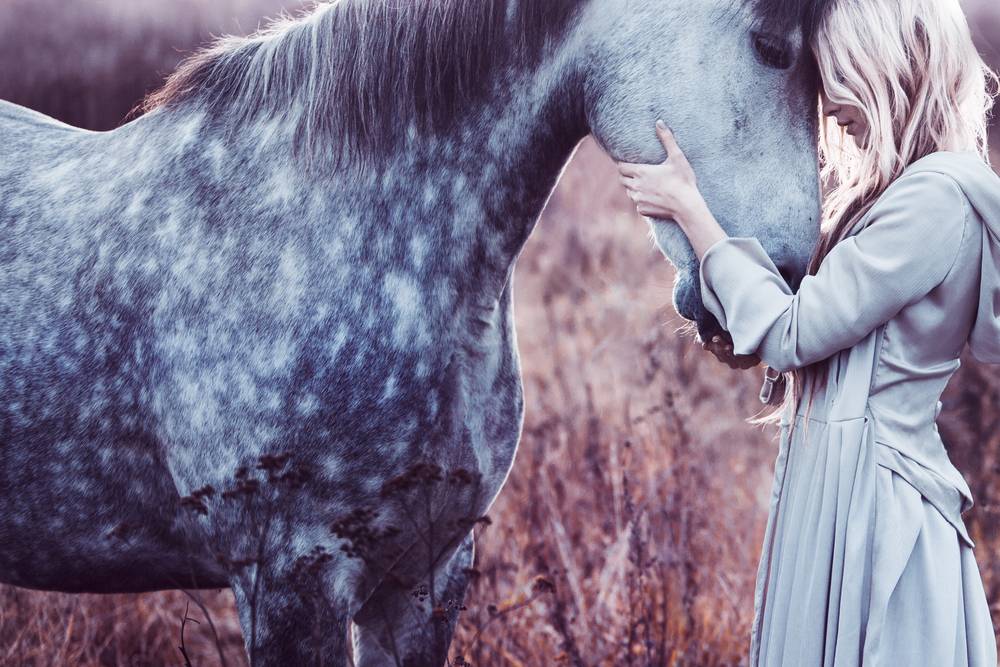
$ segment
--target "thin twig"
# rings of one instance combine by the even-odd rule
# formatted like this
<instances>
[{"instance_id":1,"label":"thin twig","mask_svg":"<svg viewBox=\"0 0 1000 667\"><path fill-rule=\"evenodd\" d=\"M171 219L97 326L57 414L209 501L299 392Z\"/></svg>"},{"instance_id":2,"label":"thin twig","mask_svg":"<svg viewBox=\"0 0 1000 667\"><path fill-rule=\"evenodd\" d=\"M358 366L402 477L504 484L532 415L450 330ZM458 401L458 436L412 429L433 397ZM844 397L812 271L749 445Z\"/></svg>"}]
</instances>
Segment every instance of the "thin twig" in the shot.
<instances>
[{"instance_id":1,"label":"thin twig","mask_svg":"<svg viewBox=\"0 0 1000 667\"><path fill-rule=\"evenodd\" d=\"M187 589L181 591L199 607L209 625L220 661L220 667L228 667L228 664L223 647L211 614L207 607L200 598L200 596L195 595L194 592Z\"/></svg>"},{"instance_id":2,"label":"thin twig","mask_svg":"<svg viewBox=\"0 0 1000 667\"><path fill-rule=\"evenodd\" d=\"M186 602L184 616L181 623L180 632L180 646L178 647L185 661L185 667L193 667L192 663L186 649L184 632L187 622L192 622L196 624L201 624L196 619L190 618L188 614L190 602Z\"/></svg>"}]
</instances>

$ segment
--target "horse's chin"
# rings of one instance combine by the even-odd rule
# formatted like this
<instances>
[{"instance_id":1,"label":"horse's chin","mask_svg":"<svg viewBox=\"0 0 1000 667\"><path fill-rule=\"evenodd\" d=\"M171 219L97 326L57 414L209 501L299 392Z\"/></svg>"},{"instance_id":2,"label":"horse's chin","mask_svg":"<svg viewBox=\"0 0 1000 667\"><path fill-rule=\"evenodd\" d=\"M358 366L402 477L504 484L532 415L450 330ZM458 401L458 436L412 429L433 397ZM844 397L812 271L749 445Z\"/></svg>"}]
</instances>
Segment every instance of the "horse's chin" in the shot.
<instances>
[{"instance_id":1,"label":"horse's chin","mask_svg":"<svg viewBox=\"0 0 1000 667\"><path fill-rule=\"evenodd\" d=\"M705 308L700 292L689 272L679 272L673 295L674 306L679 315L692 324L692 329L697 333L696 342L703 343L711 340L713 336L718 335L728 338L729 334L723 328L714 315Z\"/></svg>"}]
</instances>

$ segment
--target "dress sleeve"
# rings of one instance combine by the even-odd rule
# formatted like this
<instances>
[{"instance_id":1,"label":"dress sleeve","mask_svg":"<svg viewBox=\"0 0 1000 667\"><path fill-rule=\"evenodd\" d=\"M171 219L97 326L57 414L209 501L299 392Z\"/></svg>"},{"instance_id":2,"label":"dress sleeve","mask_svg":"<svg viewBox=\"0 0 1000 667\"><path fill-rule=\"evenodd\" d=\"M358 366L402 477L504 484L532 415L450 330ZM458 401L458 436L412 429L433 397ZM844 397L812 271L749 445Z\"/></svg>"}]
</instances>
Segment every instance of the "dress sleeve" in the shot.
<instances>
[{"instance_id":1,"label":"dress sleeve","mask_svg":"<svg viewBox=\"0 0 1000 667\"><path fill-rule=\"evenodd\" d=\"M872 207L869 222L863 230L838 242L821 263L816 275L807 275L794 294L757 239L748 237L726 237L712 244L703 255L699 272L704 304L733 338L735 354L755 354L778 371L786 371L819 361L852 346L911 302L919 300L945 279L957 258L968 221L968 200L951 177L937 172L919 172L898 178Z\"/></svg>"}]
</instances>

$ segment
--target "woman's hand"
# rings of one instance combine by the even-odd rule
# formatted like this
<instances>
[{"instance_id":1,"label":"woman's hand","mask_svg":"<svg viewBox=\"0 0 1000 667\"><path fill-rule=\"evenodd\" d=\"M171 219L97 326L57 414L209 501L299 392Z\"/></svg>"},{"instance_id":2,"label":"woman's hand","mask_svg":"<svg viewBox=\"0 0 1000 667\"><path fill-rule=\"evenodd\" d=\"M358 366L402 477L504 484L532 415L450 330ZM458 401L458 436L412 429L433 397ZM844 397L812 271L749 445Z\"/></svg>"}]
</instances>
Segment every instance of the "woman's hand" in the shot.
<instances>
[{"instance_id":1,"label":"woman's hand","mask_svg":"<svg viewBox=\"0 0 1000 667\"><path fill-rule=\"evenodd\" d=\"M672 219L679 225L688 238L699 260L711 245L728 236L712 215L698 188L696 176L671 132L661 120L656 122L657 133L667 153L667 159L659 164L618 163L621 181L640 214L661 219ZM733 353L734 344L727 332L702 343L703 348L731 368L742 370L758 365L761 360L755 355L737 355Z\"/></svg>"},{"instance_id":2,"label":"woman's hand","mask_svg":"<svg viewBox=\"0 0 1000 667\"><path fill-rule=\"evenodd\" d=\"M735 370L745 370L756 366L760 364L761 360L756 354L746 355L738 355L734 354L734 345L731 336L727 332L723 334L713 336L711 340L702 342L703 349L711 353L720 361Z\"/></svg>"},{"instance_id":3,"label":"woman's hand","mask_svg":"<svg viewBox=\"0 0 1000 667\"><path fill-rule=\"evenodd\" d=\"M618 162L618 168L621 182L641 215L680 222L704 204L698 188L695 174L669 128L661 121L657 121L656 131L669 157L661 164L649 164Z\"/></svg>"},{"instance_id":4,"label":"woman's hand","mask_svg":"<svg viewBox=\"0 0 1000 667\"><path fill-rule=\"evenodd\" d=\"M665 161L659 164L648 164L617 162L621 180L640 215L676 221L686 235L699 259L713 243L727 236L710 211L698 188L695 174L671 132L662 121L657 121L656 131L668 155Z\"/></svg>"}]
</instances>

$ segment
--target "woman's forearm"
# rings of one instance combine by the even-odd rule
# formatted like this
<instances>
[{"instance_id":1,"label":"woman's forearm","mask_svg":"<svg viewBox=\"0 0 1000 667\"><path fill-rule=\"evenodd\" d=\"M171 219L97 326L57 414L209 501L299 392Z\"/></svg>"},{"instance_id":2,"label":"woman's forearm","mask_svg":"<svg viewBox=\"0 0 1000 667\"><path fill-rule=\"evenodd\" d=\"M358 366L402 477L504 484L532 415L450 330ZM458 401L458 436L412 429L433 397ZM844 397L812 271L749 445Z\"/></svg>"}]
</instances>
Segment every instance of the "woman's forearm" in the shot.
<instances>
[{"instance_id":1,"label":"woman's forearm","mask_svg":"<svg viewBox=\"0 0 1000 667\"><path fill-rule=\"evenodd\" d=\"M708 248L718 241L728 237L711 212L707 204L699 197L693 201L692 209L684 215L679 216L677 222L687 237L697 257L700 261Z\"/></svg>"}]
</instances>

